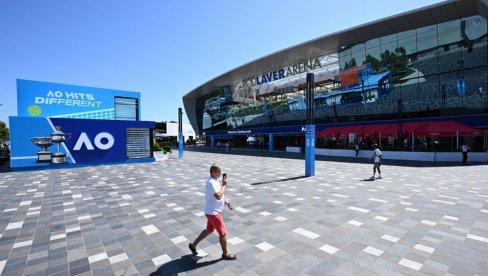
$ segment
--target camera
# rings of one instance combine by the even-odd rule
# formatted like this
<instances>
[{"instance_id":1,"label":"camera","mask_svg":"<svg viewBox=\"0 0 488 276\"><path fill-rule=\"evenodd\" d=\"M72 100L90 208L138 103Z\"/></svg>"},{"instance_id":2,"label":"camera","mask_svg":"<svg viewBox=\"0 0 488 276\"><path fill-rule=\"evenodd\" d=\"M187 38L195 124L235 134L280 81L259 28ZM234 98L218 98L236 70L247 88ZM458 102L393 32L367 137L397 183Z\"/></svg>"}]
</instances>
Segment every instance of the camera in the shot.
<instances>
[{"instance_id":1,"label":"camera","mask_svg":"<svg viewBox=\"0 0 488 276\"><path fill-rule=\"evenodd\" d=\"M227 174L225 173L222 174L222 175L225 180L227 178Z\"/></svg>"}]
</instances>

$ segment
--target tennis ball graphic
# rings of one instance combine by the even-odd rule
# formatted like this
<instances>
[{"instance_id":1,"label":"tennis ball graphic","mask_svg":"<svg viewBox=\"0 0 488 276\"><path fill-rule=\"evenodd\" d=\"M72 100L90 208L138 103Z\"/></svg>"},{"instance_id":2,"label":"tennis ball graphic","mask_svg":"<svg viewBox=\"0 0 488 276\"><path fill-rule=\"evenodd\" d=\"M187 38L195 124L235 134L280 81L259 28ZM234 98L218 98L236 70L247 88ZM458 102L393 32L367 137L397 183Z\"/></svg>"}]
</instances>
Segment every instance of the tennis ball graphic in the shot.
<instances>
[{"instance_id":1,"label":"tennis ball graphic","mask_svg":"<svg viewBox=\"0 0 488 276\"><path fill-rule=\"evenodd\" d=\"M27 110L30 115L33 116L39 116L42 112L42 110L40 106L36 105L33 105L29 106Z\"/></svg>"}]
</instances>

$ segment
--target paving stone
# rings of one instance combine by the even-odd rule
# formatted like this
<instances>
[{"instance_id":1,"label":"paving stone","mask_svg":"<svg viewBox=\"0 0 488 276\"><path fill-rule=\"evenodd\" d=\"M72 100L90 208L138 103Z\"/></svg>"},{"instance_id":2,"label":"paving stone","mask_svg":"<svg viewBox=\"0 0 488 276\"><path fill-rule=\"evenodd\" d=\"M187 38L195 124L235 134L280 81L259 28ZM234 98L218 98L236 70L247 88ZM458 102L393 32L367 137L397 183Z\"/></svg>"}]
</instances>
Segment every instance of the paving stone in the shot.
<instances>
[{"instance_id":1,"label":"paving stone","mask_svg":"<svg viewBox=\"0 0 488 276\"><path fill-rule=\"evenodd\" d=\"M371 174L372 164L357 162L316 161L316 177L303 177L304 160L235 154L212 152L186 151L183 159L172 159L156 162L74 168L55 170L2 173L2 185L0 189L0 264L4 275L146 275L153 272L192 275L325 275L403 275L488 274L488 206L487 166L413 166L409 164L383 165L383 180L363 181ZM229 251L238 255L238 261L220 260L221 251L217 235L213 233L198 245L198 250L204 252L206 257L193 259L187 247L207 224L202 212L204 200L203 193L209 166L216 160L230 177L226 196L231 199L235 210L223 210L228 231Z\"/></svg>"}]
</instances>

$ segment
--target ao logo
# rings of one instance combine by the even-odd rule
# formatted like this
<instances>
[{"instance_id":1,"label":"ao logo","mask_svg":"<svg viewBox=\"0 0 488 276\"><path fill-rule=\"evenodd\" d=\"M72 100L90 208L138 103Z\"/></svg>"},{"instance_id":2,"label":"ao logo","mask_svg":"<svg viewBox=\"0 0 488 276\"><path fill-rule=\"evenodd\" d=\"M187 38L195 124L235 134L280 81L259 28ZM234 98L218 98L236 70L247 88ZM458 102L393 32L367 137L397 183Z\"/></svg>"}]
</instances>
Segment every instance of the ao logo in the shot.
<instances>
[{"instance_id":1,"label":"ao logo","mask_svg":"<svg viewBox=\"0 0 488 276\"><path fill-rule=\"evenodd\" d=\"M94 139L93 141L96 147L101 150L107 150L111 148L114 144L114 138L110 133L104 132L100 132L102 133L97 134ZM82 132L79 137L73 149L73 150L77 151L82 149L81 148L84 144L86 148L88 150L94 150L93 144L91 142L89 138L85 132ZM102 139L106 138L107 142L106 143L102 143Z\"/></svg>"}]
</instances>

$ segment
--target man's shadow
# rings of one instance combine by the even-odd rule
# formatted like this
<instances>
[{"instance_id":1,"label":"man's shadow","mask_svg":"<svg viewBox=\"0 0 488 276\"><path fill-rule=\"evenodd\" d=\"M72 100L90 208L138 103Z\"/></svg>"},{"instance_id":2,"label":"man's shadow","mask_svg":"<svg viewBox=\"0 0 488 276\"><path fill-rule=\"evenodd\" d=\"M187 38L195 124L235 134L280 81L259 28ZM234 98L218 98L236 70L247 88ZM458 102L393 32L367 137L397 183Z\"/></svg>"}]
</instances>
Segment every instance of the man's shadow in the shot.
<instances>
[{"instance_id":1,"label":"man's shadow","mask_svg":"<svg viewBox=\"0 0 488 276\"><path fill-rule=\"evenodd\" d=\"M300 179L305 178L307 178L307 176L299 176L295 177L292 177L284 179L275 180L260 182L251 183L250 185L257 185L268 184L278 182L282 182L287 181Z\"/></svg>"},{"instance_id":2,"label":"man's shadow","mask_svg":"<svg viewBox=\"0 0 488 276\"><path fill-rule=\"evenodd\" d=\"M208 261L202 262L197 261L201 259L206 257L193 256L187 255L183 255L180 259L176 259L162 265L155 271L148 275L152 276L173 275L177 275L180 273L190 271L199 268L214 264L221 261L221 259L216 259Z\"/></svg>"}]
</instances>

